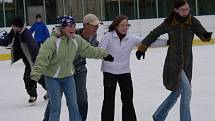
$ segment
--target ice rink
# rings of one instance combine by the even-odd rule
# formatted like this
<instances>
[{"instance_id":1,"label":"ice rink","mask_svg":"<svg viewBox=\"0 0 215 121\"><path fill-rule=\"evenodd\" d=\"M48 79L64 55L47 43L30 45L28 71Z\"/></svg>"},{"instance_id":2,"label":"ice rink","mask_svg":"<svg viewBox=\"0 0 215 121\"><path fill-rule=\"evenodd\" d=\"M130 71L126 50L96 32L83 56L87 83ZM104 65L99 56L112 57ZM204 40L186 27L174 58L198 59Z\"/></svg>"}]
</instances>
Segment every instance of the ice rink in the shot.
<instances>
[{"instance_id":1,"label":"ice rink","mask_svg":"<svg viewBox=\"0 0 215 121\"><path fill-rule=\"evenodd\" d=\"M145 60L136 60L135 51L132 52L130 62L132 73L134 93L134 103L138 120L139 121L152 121L152 115L157 108L170 92L163 87L162 80L162 70L167 48L166 47L162 48L153 48L148 50L146 54ZM22 79L23 75L24 67L23 63L20 61L16 63L11 66L9 61L0 61L0 75L1 79L0 88L0 121L42 121L43 116L45 109L47 101L43 101L43 96L45 92L38 84L38 98L36 104L31 107L28 103L28 96L24 88L24 83ZM192 121L215 121L215 45L207 45L203 46L193 46L194 62L193 69L192 90L191 111L192 117ZM87 84L89 104L88 119L87 121L100 121L100 117L103 98L103 94L102 73L100 70L101 60L88 59L88 77ZM166 121L179 121L179 111L180 97L177 103L173 108L169 114ZM119 88L117 88L117 92L116 97L115 121L121 121L121 104ZM68 112L66 106L65 100L63 97L62 104L61 117L61 121L68 121Z\"/></svg>"}]
</instances>

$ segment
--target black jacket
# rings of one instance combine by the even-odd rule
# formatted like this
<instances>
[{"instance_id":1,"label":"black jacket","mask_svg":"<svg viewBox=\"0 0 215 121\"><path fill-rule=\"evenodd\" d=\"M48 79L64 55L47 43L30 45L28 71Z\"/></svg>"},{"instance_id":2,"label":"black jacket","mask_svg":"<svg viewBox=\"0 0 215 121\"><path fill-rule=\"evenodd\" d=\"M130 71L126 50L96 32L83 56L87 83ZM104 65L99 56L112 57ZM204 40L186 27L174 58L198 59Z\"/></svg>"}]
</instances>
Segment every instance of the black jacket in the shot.
<instances>
[{"instance_id":1,"label":"black jacket","mask_svg":"<svg viewBox=\"0 0 215 121\"><path fill-rule=\"evenodd\" d=\"M191 84L192 75L193 59L192 49L192 45L194 36L195 33L202 41L206 41L209 39L202 36L207 32L201 24L195 17L191 16L190 16L182 23L178 22L175 17L171 23L167 23L166 20L157 27L152 31L146 37L141 43L147 47L151 45L160 35L167 33L168 37L169 45L166 57L163 70L163 83L164 85L167 89L172 91L177 90L178 87L180 82L180 73L182 72L182 68L185 72Z\"/></svg>"},{"instance_id":2,"label":"black jacket","mask_svg":"<svg viewBox=\"0 0 215 121\"><path fill-rule=\"evenodd\" d=\"M31 32L26 28L24 28L22 32L18 33L14 33L14 32L12 29L8 34L4 39L5 40L0 40L0 45L3 46L9 46L7 45L12 44L11 53L11 59L12 63L14 63L20 59L24 57L26 57L31 66L32 66L36 59L37 53L38 55L39 48L36 42L33 38Z\"/></svg>"}]
</instances>

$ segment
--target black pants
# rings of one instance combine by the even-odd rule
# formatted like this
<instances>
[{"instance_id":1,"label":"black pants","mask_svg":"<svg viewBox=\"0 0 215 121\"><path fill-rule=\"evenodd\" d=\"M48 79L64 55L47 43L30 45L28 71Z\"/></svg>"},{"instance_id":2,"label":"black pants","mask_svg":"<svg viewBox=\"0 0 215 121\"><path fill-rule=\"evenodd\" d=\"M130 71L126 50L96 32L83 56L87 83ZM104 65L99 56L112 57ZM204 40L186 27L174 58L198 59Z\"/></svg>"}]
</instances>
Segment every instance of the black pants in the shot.
<instances>
[{"instance_id":1,"label":"black pants","mask_svg":"<svg viewBox=\"0 0 215 121\"><path fill-rule=\"evenodd\" d=\"M121 93L122 107L122 121L137 121L136 116L133 104L133 88L132 84L131 75L130 73L120 74L118 75L105 72L103 74L104 97L101 116L101 121L114 121L115 100L115 94L117 82L118 82L120 89Z\"/></svg>"},{"instance_id":2,"label":"black pants","mask_svg":"<svg viewBox=\"0 0 215 121\"><path fill-rule=\"evenodd\" d=\"M37 97L37 89L36 91L37 85L37 81L36 83L35 81L30 79L31 68L29 63L26 57L24 56L23 55L22 59L25 65L25 69L23 78L25 85L26 90L29 96L33 96ZM45 81L43 75L40 80L39 79L38 83L42 85L42 86L46 91Z\"/></svg>"}]
</instances>

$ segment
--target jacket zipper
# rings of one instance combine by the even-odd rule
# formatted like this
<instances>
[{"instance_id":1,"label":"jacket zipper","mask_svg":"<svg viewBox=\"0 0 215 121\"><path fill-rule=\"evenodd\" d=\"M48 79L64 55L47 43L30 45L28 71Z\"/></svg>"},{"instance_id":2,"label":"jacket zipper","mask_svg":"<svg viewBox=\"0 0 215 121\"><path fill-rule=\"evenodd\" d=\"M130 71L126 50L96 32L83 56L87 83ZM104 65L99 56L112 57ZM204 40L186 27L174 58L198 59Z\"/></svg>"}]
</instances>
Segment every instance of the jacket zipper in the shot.
<instances>
[{"instance_id":1,"label":"jacket zipper","mask_svg":"<svg viewBox=\"0 0 215 121\"><path fill-rule=\"evenodd\" d=\"M181 45L181 52L180 56L182 56L183 56L183 52L184 54L183 49L183 43L184 45L183 40L183 31L184 25L183 24L179 25L181 26L181 42L182 40ZM183 57L182 57L182 61L181 70L180 74L178 75L179 77L177 81L177 89L178 89L180 85L179 84L180 80L180 76L182 72L184 63L184 61Z\"/></svg>"}]
</instances>

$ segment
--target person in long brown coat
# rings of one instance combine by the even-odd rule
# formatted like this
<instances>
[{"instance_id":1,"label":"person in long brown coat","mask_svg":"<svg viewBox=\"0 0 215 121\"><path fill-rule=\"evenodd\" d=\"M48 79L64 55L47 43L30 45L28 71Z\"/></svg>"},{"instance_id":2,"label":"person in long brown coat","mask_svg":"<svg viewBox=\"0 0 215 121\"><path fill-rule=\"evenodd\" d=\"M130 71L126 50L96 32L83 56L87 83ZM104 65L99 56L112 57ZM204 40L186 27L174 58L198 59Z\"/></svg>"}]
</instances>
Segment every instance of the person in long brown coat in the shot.
<instances>
[{"instance_id":1,"label":"person in long brown coat","mask_svg":"<svg viewBox=\"0 0 215 121\"><path fill-rule=\"evenodd\" d=\"M181 96L180 107L180 121L191 121L190 107L191 93L191 89L192 67L193 63L192 46L193 39L195 34L204 42L210 41L211 39L212 32L207 32L198 19L190 15L190 6L186 0L176 0L174 4L174 8L169 16L157 27L148 34L144 39L138 49L136 53L137 58L140 59L141 57L144 59L147 48L161 35L167 33L168 35L168 42L169 44L163 70L163 83L166 88L171 91L170 95L166 98L153 115L154 121L164 121L166 118L170 110L176 102L178 97Z\"/></svg>"}]
</instances>

